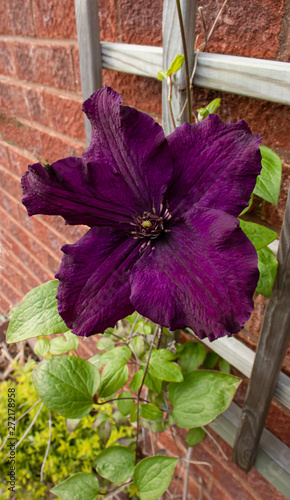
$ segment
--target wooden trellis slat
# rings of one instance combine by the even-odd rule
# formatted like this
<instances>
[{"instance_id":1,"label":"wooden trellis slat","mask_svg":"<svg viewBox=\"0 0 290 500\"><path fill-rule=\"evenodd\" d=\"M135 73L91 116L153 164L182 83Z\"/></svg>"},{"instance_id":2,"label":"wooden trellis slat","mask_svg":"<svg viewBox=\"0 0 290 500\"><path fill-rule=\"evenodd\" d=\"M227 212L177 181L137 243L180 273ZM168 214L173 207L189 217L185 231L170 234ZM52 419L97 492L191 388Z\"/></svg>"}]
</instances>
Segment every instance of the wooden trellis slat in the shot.
<instances>
[{"instance_id":1,"label":"wooden trellis slat","mask_svg":"<svg viewBox=\"0 0 290 500\"><path fill-rule=\"evenodd\" d=\"M79 52L82 94L83 100L85 100L96 90L102 87L102 72L101 53L100 36L99 21L98 0L75 0L75 6ZM88 144L90 143L91 129L90 124L87 118L85 117L86 140Z\"/></svg>"},{"instance_id":2,"label":"wooden trellis slat","mask_svg":"<svg viewBox=\"0 0 290 500\"><path fill-rule=\"evenodd\" d=\"M290 105L290 67L289 63L274 61L208 53L199 53L197 67L193 84L200 87L223 91ZM101 46L103 67L112 70L156 78L158 70L166 68L163 65L163 48L157 47L102 42Z\"/></svg>"},{"instance_id":3,"label":"wooden trellis slat","mask_svg":"<svg viewBox=\"0 0 290 500\"><path fill-rule=\"evenodd\" d=\"M289 190L278 250L278 270L272 293L267 305L252 372L247 392L239 428L233 453L233 459L242 470L247 471L253 466L262 430L265 424L273 395L290 338L290 192Z\"/></svg>"},{"instance_id":4,"label":"wooden trellis slat","mask_svg":"<svg viewBox=\"0 0 290 500\"><path fill-rule=\"evenodd\" d=\"M164 0L163 7L163 59L161 69L167 69L178 53L184 54L180 28L176 4L176 2L171 0ZM173 78L173 88L171 105L176 124L180 125L188 120L188 111L184 106L187 98L186 89L186 80L185 61L182 68ZM191 75L194 63L194 48L196 15L196 1L180 0L187 50L189 73ZM168 99L169 91L167 81L163 79L162 98L162 125L166 135L174 131L174 127L169 109L169 103Z\"/></svg>"}]
</instances>

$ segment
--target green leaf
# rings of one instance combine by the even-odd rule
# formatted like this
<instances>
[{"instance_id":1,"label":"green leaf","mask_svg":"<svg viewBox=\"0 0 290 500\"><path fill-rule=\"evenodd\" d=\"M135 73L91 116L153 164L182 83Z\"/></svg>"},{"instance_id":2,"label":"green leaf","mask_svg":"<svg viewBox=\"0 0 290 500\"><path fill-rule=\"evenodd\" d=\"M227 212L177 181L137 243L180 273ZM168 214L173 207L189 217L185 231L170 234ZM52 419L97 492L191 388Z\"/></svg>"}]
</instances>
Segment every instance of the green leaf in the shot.
<instances>
[{"instance_id":1,"label":"green leaf","mask_svg":"<svg viewBox=\"0 0 290 500\"><path fill-rule=\"evenodd\" d=\"M159 71L157 74L157 78L160 82L161 81L165 78L167 79L168 75L167 76L167 71Z\"/></svg>"},{"instance_id":2,"label":"green leaf","mask_svg":"<svg viewBox=\"0 0 290 500\"><path fill-rule=\"evenodd\" d=\"M14 343L29 339L34 337L45 336L52 334L62 333L69 330L58 313L56 296L58 284L58 280L53 280L34 288L24 296L17 308L14 309L9 325L6 336L7 343Z\"/></svg>"},{"instance_id":3,"label":"green leaf","mask_svg":"<svg viewBox=\"0 0 290 500\"><path fill-rule=\"evenodd\" d=\"M164 416L163 415L162 411L157 408L154 404L149 403L147 404L141 404L140 411L140 416L148 420L158 420L162 418Z\"/></svg>"},{"instance_id":4,"label":"green leaf","mask_svg":"<svg viewBox=\"0 0 290 500\"><path fill-rule=\"evenodd\" d=\"M112 347L114 347L114 342L110 339L112 338L102 337L98 340L97 345L97 349L102 350L106 350Z\"/></svg>"},{"instance_id":5,"label":"green leaf","mask_svg":"<svg viewBox=\"0 0 290 500\"><path fill-rule=\"evenodd\" d=\"M107 364L103 370L101 376L101 383L99 391L99 395L102 399L110 396L120 389L127 381L129 377L129 372L128 367L125 360L121 359L117 359L116 361L113 361Z\"/></svg>"},{"instance_id":6,"label":"green leaf","mask_svg":"<svg viewBox=\"0 0 290 500\"><path fill-rule=\"evenodd\" d=\"M125 363L130 359L131 355L131 351L128 347L124 346L120 346L122 347L115 347L102 354L102 358L101 359L103 364L105 365L113 361L121 361Z\"/></svg>"},{"instance_id":7,"label":"green leaf","mask_svg":"<svg viewBox=\"0 0 290 500\"><path fill-rule=\"evenodd\" d=\"M50 346L49 350L52 355L58 355L63 354L71 350L73 350L77 349L79 340L78 337L71 332L69 331L64 334L66 338L62 337L63 336L53 338L50 342Z\"/></svg>"},{"instance_id":8,"label":"green leaf","mask_svg":"<svg viewBox=\"0 0 290 500\"><path fill-rule=\"evenodd\" d=\"M66 421L66 426L69 434L70 434L74 431L81 420L82 419L71 419L67 418Z\"/></svg>"},{"instance_id":9,"label":"green leaf","mask_svg":"<svg viewBox=\"0 0 290 500\"><path fill-rule=\"evenodd\" d=\"M59 497L63 500L95 500L98 494L99 490L99 484L98 480L96 476L88 473L81 472L72 476L50 490L53 494Z\"/></svg>"},{"instance_id":10,"label":"green leaf","mask_svg":"<svg viewBox=\"0 0 290 500\"><path fill-rule=\"evenodd\" d=\"M37 340L34 347L34 351L36 355L41 356L45 356L49 351L50 345L49 341L48 341L45 339L39 338L41 339L37 339Z\"/></svg>"},{"instance_id":11,"label":"green leaf","mask_svg":"<svg viewBox=\"0 0 290 500\"><path fill-rule=\"evenodd\" d=\"M162 381L175 382L182 382L183 378L179 365L178 367L176 364L158 357L154 355L150 360L149 364L151 377L152 376ZM158 392L152 388L148 386L148 387L155 392Z\"/></svg>"},{"instance_id":12,"label":"green leaf","mask_svg":"<svg viewBox=\"0 0 290 500\"><path fill-rule=\"evenodd\" d=\"M154 349L152 350L151 359L153 358L157 359L170 361L176 359L177 355L172 352L165 349L155 350Z\"/></svg>"},{"instance_id":13,"label":"green leaf","mask_svg":"<svg viewBox=\"0 0 290 500\"><path fill-rule=\"evenodd\" d=\"M129 391L125 391L118 396L117 405L119 410L121 414L125 416L130 414L130 411L132 406L134 402L132 395ZM125 399L127 398L132 398L130 399Z\"/></svg>"},{"instance_id":14,"label":"green leaf","mask_svg":"<svg viewBox=\"0 0 290 500\"><path fill-rule=\"evenodd\" d=\"M209 113L209 110L205 108L200 108L196 111L198 111L198 117L197 115L198 122L200 122L204 119L208 117Z\"/></svg>"},{"instance_id":15,"label":"green leaf","mask_svg":"<svg viewBox=\"0 0 290 500\"><path fill-rule=\"evenodd\" d=\"M196 369L203 364L206 356L206 349L201 343L191 342L187 342L183 344L183 348L179 356L180 358L180 364L183 371L185 373Z\"/></svg>"},{"instance_id":16,"label":"green leaf","mask_svg":"<svg viewBox=\"0 0 290 500\"><path fill-rule=\"evenodd\" d=\"M132 392L137 393L137 392L141 385L143 377L143 371L140 371L139 369L139 371L135 373L130 382L129 387Z\"/></svg>"},{"instance_id":17,"label":"green leaf","mask_svg":"<svg viewBox=\"0 0 290 500\"><path fill-rule=\"evenodd\" d=\"M202 442L206 435L205 431L200 427L198 427L189 430L186 437L186 442L189 447L192 447Z\"/></svg>"},{"instance_id":18,"label":"green leaf","mask_svg":"<svg viewBox=\"0 0 290 500\"><path fill-rule=\"evenodd\" d=\"M228 408L240 382L236 377L218 372L200 371L187 372L184 376L184 381L178 384L174 383L170 384L168 391L169 399L173 406L173 410L172 415L175 423L183 428L201 427L207 424Z\"/></svg>"},{"instance_id":19,"label":"green leaf","mask_svg":"<svg viewBox=\"0 0 290 500\"><path fill-rule=\"evenodd\" d=\"M248 206L246 207L245 208L239 215L239 217L243 215L247 212L248 212L248 211L252 205L254 199L254 195L253 192L250 198Z\"/></svg>"},{"instance_id":20,"label":"green leaf","mask_svg":"<svg viewBox=\"0 0 290 500\"><path fill-rule=\"evenodd\" d=\"M155 376L151 369L150 364L149 364L144 383L146 387L151 390L157 394L159 394L162 390L162 381L155 377ZM144 371L145 370L145 366L140 366L140 370Z\"/></svg>"},{"instance_id":21,"label":"green leaf","mask_svg":"<svg viewBox=\"0 0 290 500\"><path fill-rule=\"evenodd\" d=\"M231 367L230 363L228 363L225 359L221 358L220 357L219 363L219 367L221 372L229 374L230 372Z\"/></svg>"},{"instance_id":22,"label":"green leaf","mask_svg":"<svg viewBox=\"0 0 290 500\"><path fill-rule=\"evenodd\" d=\"M107 479L114 483L120 483L126 481L129 477L133 475L134 470L135 466L135 456L134 452L129 449L122 446L113 446L106 449L101 453L98 456L96 460L96 469L99 474L106 479Z\"/></svg>"},{"instance_id":23,"label":"green leaf","mask_svg":"<svg viewBox=\"0 0 290 500\"><path fill-rule=\"evenodd\" d=\"M260 275L257 287L256 292L261 294L268 298L270 297L275 279L278 265L278 263L272 251L267 247L261 249L257 251L258 257L258 267Z\"/></svg>"},{"instance_id":24,"label":"green leaf","mask_svg":"<svg viewBox=\"0 0 290 500\"><path fill-rule=\"evenodd\" d=\"M64 416L72 419L81 418L89 413L93 404L93 397L97 390L100 382L100 376L98 370L89 362L77 357L71 356L61 356L44 360L33 369L33 378L36 389L41 399L48 408L55 411Z\"/></svg>"},{"instance_id":25,"label":"green leaf","mask_svg":"<svg viewBox=\"0 0 290 500\"><path fill-rule=\"evenodd\" d=\"M221 98L216 98L207 105L206 108L209 112L209 114L214 114L220 106L221 100Z\"/></svg>"},{"instance_id":26,"label":"green leaf","mask_svg":"<svg viewBox=\"0 0 290 500\"><path fill-rule=\"evenodd\" d=\"M166 73L167 75L168 76L172 74L177 72L182 67L184 60L184 56L180 54L177 54L177 55L172 62L169 67Z\"/></svg>"},{"instance_id":27,"label":"green leaf","mask_svg":"<svg viewBox=\"0 0 290 500\"><path fill-rule=\"evenodd\" d=\"M262 169L260 174L257 178L256 186L255 187L253 193L259 196L272 204L277 204L280 190L282 168L282 164L281 160L277 154L273 151L265 146L260 146L260 150L262 157Z\"/></svg>"},{"instance_id":28,"label":"green leaf","mask_svg":"<svg viewBox=\"0 0 290 500\"><path fill-rule=\"evenodd\" d=\"M165 492L169 485L176 465L179 459L174 458L159 456L146 458L139 462L135 468L133 479L135 485L139 489L141 500L156 500Z\"/></svg>"},{"instance_id":29,"label":"green leaf","mask_svg":"<svg viewBox=\"0 0 290 500\"><path fill-rule=\"evenodd\" d=\"M256 250L260 250L262 248L266 246L276 239L279 235L275 232L259 224L254 223L242 220L240 220L240 226L243 231L254 246Z\"/></svg>"},{"instance_id":30,"label":"green leaf","mask_svg":"<svg viewBox=\"0 0 290 500\"><path fill-rule=\"evenodd\" d=\"M213 369L216 365L218 360L219 360L219 355L216 353L212 351L211 351L207 353L204 363L204 368L209 370Z\"/></svg>"}]
</instances>

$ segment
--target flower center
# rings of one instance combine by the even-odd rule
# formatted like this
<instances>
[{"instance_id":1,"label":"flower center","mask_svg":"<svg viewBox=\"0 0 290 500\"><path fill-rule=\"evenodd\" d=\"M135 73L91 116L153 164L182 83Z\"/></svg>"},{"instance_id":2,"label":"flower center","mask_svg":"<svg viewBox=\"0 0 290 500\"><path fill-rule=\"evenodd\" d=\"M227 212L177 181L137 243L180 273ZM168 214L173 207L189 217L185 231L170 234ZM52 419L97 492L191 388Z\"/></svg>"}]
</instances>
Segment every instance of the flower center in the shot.
<instances>
[{"instance_id":1,"label":"flower center","mask_svg":"<svg viewBox=\"0 0 290 500\"><path fill-rule=\"evenodd\" d=\"M139 215L134 215L133 218L134 223L130 223L135 227L131 233L134 238L141 238L139 239L145 238L151 240L157 238L164 229L164 221L163 217L158 216L154 214L148 212L144 212L142 217Z\"/></svg>"}]
</instances>

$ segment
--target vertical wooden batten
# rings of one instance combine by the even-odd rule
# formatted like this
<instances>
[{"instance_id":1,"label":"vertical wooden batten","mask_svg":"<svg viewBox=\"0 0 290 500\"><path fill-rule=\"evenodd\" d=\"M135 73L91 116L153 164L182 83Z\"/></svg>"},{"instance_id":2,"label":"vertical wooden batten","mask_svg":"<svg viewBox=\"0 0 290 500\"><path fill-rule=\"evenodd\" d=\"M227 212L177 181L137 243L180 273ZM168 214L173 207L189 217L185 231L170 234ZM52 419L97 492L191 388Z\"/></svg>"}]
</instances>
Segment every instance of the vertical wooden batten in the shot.
<instances>
[{"instance_id":1,"label":"vertical wooden batten","mask_svg":"<svg viewBox=\"0 0 290 500\"><path fill-rule=\"evenodd\" d=\"M271 297L268 302L258 345L254 364L248 388L233 452L233 460L243 471L248 472L254 464L261 435L269 410L278 378L290 339L290 190L289 190L278 252L278 270Z\"/></svg>"},{"instance_id":2,"label":"vertical wooden batten","mask_svg":"<svg viewBox=\"0 0 290 500\"><path fill-rule=\"evenodd\" d=\"M175 0L164 0L163 11L163 68L159 68L166 70L174 59L178 53L184 54L176 4ZM195 35L196 13L196 0L180 0L184 27L187 49L189 69L190 77L192 72L194 63L194 47ZM186 108L178 119L186 101L186 80L185 65L184 63L182 69L175 74L173 84L172 107L176 125L178 126L187 121L188 114ZM170 114L168 99L169 91L167 82L163 79L162 96L162 118L163 128L166 135L170 134L174 129Z\"/></svg>"},{"instance_id":3,"label":"vertical wooden batten","mask_svg":"<svg viewBox=\"0 0 290 500\"><path fill-rule=\"evenodd\" d=\"M99 19L98 0L75 0L75 6L79 51L81 82L83 100L85 100L96 90L102 87L102 73L101 50L100 38ZM85 124L87 145L90 142L91 130L90 124L87 118L85 116Z\"/></svg>"}]
</instances>

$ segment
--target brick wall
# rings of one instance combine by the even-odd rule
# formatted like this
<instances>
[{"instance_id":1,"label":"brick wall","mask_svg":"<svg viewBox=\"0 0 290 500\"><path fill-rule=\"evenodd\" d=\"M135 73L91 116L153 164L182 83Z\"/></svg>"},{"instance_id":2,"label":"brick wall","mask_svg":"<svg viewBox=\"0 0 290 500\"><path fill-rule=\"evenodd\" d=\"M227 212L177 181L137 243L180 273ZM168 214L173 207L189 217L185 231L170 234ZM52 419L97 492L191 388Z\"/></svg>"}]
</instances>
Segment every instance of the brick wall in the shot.
<instances>
[{"instance_id":1,"label":"brick wall","mask_svg":"<svg viewBox=\"0 0 290 500\"><path fill-rule=\"evenodd\" d=\"M61 256L60 247L66 242L74 242L83 234L85 228L64 226L62 218L38 216L29 219L21 202L20 179L28 164L37 161L51 161L70 155L80 155L85 147L85 135L81 104L81 92L74 6L74 0L2 0L0 4L0 116L1 130L0 153L0 235L2 246L2 267L0 277L0 314L8 314L11 305L17 304L24 294L33 287L53 278L58 268ZM289 36L290 0L253 0L249 2L230 0L222 15L207 50L213 52L285 61L289 60ZM281 226L287 193L290 183L290 161L289 128L289 108L274 103L202 89L195 89L194 108L202 107L217 96L222 96L222 106L219 115L224 121L245 118L254 132L259 132L264 138L264 143L275 150L283 159L283 182L278 204L275 208L267 203L257 204L255 215L267 225L279 231ZM99 0L101 33L101 40L154 45L161 45L162 0ZM225 464L214 457L214 474L200 468L197 472L207 486L212 499L232 499L245 500L262 497L267 489L266 481L241 474L229 461ZM103 70L103 80L122 94L124 103L135 106L159 119L161 114L161 84L156 80ZM244 335L244 341L254 349L257 342L266 301L257 296L255 309ZM282 439L289 443L290 436L285 436L286 424L289 420L289 413L275 403L266 425ZM211 25L223 0L200 0L198 5L203 5L207 24ZM214 477L220 473L220 467L227 471L220 482ZM201 444L201 455L214 453ZM290 374L290 354L283 369ZM244 391L242 387L236 401L242 404ZM231 480L241 493L234 495ZM200 21L197 28L202 42L202 32ZM278 493L273 493L269 498L281 498Z\"/></svg>"}]
</instances>

